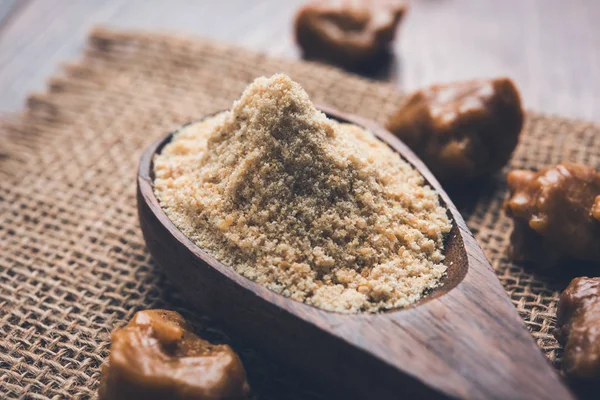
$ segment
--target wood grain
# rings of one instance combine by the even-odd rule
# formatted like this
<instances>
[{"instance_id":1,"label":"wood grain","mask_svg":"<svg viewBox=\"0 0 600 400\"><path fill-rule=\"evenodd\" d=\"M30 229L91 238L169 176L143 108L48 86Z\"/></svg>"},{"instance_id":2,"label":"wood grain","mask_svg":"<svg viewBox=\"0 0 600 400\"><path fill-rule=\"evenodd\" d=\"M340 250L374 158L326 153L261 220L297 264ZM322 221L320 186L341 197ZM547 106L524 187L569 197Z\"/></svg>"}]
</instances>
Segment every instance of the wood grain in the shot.
<instances>
[{"instance_id":1,"label":"wood grain","mask_svg":"<svg viewBox=\"0 0 600 400\"><path fill-rule=\"evenodd\" d=\"M9 25L12 18L17 15L19 11L26 3L25 1L13 0L3 0L0 4L0 31L4 27Z\"/></svg>"},{"instance_id":2,"label":"wood grain","mask_svg":"<svg viewBox=\"0 0 600 400\"><path fill-rule=\"evenodd\" d=\"M144 238L152 256L196 307L243 336L263 351L309 375L342 398L370 399L425 398L496 399L569 399L573 398L537 347L458 211L431 173L412 151L385 129L366 120L342 114L328 107L319 107L332 118L365 126L420 171L431 186L437 190L453 221L453 227L447 238L445 252L449 275L443 286L426 297L414 307L385 313L346 315L324 311L279 295L243 277L196 246L177 229L162 210L153 192L152 158L171 139L172 135L158 141L146 150L141 160L138 178L138 211Z\"/></svg>"},{"instance_id":3,"label":"wood grain","mask_svg":"<svg viewBox=\"0 0 600 400\"><path fill-rule=\"evenodd\" d=\"M409 11L401 27L395 50L398 57L394 60L386 77L395 81L401 89L410 90L437 82L486 76L505 75L513 78L522 91L525 107L545 112L600 121L600 34L596 23L600 18L600 2L596 0L476 0L413 0ZM121 28L167 30L209 37L288 57L299 57L292 38L292 16L303 0L224 0L220 1L164 0L29 0L0 32L0 111L19 111L28 92L43 89L47 78L60 62L77 57L90 27L100 24Z\"/></svg>"}]
</instances>

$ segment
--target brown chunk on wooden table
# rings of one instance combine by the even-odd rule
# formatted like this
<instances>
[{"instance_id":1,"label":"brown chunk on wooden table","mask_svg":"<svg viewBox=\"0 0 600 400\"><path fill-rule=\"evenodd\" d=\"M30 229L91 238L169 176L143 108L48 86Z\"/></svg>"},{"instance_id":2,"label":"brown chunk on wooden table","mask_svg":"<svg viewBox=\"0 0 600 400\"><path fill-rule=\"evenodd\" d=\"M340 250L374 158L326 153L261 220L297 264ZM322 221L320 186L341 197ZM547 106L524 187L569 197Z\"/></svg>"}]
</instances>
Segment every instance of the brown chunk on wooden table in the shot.
<instances>
[{"instance_id":1,"label":"brown chunk on wooden table","mask_svg":"<svg viewBox=\"0 0 600 400\"><path fill-rule=\"evenodd\" d=\"M579 277L573 280L561 295L558 310L558 328L555 332L555 336L564 346L563 369L568 376L574 379L581 379L585 380L600 379L600 278Z\"/></svg>"},{"instance_id":2,"label":"brown chunk on wooden table","mask_svg":"<svg viewBox=\"0 0 600 400\"><path fill-rule=\"evenodd\" d=\"M318 59L349 68L362 67L388 51L390 43L394 40L397 28L406 10L406 5L403 1L393 0L382 0L378 1L366 0L355 1L333 0L317 0L306 5L298 11L295 24L295 31L296 39L306 58Z\"/></svg>"},{"instance_id":3,"label":"brown chunk on wooden table","mask_svg":"<svg viewBox=\"0 0 600 400\"><path fill-rule=\"evenodd\" d=\"M506 164L517 144L523 124L524 116L518 91L513 82L505 77L491 80L476 80L436 85L418 91L407 97L387 123L387 128L416 152L441 182L462 182L485 176L497 171Z\"/></svg>"},{"instance_id":4,"label":"brown chunk on wooden table","mask_svg":"<svg viewBox=\"0 0 600 400\"><path fill-rule=\"evenodd\" d=\"M246 380L245 371L239 358L228 345L214 345L192 333L182 316L176 312L164 310L147 310L137 312L129 323L123 328L112 333L111 352L108 363L102 367L102 378L99 396L100 400L135 399L178 399L193 400L244 399L250 390Z\"/></svg>"},{"instance_id":5,"label":"brown chunk on wooden table","mask_svg":"<svg viewBox=\"0 0 600 400\"><path fill-rule=\"evenodd\" d=\"M600 174L590 167L571 163L562 163L538 172L516 170L509 173L507 178L511 197L503 204L507 215L514 220L514 228L511 237L512 246L511 255L513 259L521 261L533 261L549 269L568 260L576 260L600 262Z\"/></svg>"}]
</instances>

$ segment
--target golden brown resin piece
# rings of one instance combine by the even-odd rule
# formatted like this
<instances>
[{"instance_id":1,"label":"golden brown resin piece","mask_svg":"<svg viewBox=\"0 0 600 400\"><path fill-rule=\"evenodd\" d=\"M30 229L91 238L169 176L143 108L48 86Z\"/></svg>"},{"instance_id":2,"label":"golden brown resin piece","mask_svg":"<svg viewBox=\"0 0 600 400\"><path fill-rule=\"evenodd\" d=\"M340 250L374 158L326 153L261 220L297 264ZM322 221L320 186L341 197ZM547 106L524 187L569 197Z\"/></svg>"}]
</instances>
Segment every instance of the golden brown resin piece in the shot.
<instances>
[{"instance_id":1,"label":"golden brown resin piece","mask_svg":"<svg viewBox=\"0 0 600 400\"><path fill-rule=\"evenodd\" d=\"M511 254L514 259L525 261L535 261L550 268L569 259L600 262L600 213L598 212L600 200L600 175L592 168L582 165L570 163L562 163L538 172L515 170L508 174L508 184L511 195L504 205L506 212L514 221L514 229L511 237L512 247Z\"/></svg>"},{"instance_id":2,"label":"golden brown resin piece","mask_svg":"<svg viewBox=\"0 0 600 400\"><path fill-rule=\"evenodd\" d=\"M419 155L441 182L461 182L484 176L497 171L506 164L517 144L524 118L518 91L513 82L507 77L489 80L477 80L438 85L417 91L408 97L387 123L387 128Z\"/></svg>"},{"instance_id":3,"label":"golden brown resin piece","mask_svg":"<svg viewBox=\"0 0 600 400\"><path fill-rule=\"evenodd\" d=\"M566 374L571 378L585 380L600 379L600 278L579 277L573 280L561 295L558 310L558 329L554 332L557 339L564 345L563 368Z\"/></svg>"},{"instance_id":4,"label":"golden brown resin piece","mask_svg":"<svg viewBox=\"0 0 600 400\"><path fill-rule=\"evenodd\" d=\"M370 0L349 1L345 0L312 1L298 11L295 25L296 39L303 51L305 58L319 59L350 68L361 66L366 63L385 53L394 39L398 25L406 10L406 5L403 1L385 0L374 1Z\"/></svg>"},{"instance_id":5,"label":"golden brown resin piece","mask_svg":"<svg viewBox=\"0 0 600 400\"><path fill-rule=\"evenodd\" d=\"M111 352L108 363L103 366L99 396L100 400L135 399L211 399L244 399L249 391L249 387L246 381L245 371L239 358L228 345L213 345L192 333L182 316L176 312L164 310L148 310L138 312L124 328L112 332Z\"/></svg>"}]
</instances>

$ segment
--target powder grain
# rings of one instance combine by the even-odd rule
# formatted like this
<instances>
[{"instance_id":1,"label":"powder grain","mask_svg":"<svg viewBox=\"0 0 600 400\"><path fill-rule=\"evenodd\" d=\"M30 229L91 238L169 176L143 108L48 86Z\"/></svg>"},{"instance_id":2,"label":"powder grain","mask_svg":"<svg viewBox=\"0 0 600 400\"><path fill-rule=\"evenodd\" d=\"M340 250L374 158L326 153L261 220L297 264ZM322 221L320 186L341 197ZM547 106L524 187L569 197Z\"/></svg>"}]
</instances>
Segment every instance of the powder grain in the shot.
<instances>
[{"instance_id":1,"label":"powder grain","mask_svg":"<svg viewBox=\"0 0 600 400\"><path fill-rule=\"evenodd\" d=\"M406 306L420 299L426 291L439 285L447 269L443 264L443 239L451 225L435 191L426 185L421 175L369 132L355 125L336 123L315 109L304 90L285 75L275 75L270 78L258 78L248 87L232 109L182 129L155 159L155 192L165 212L180 230L200 246L244 276L278 293L327 310L348 313L378 311Z\"/></svg>"}]
</instances>

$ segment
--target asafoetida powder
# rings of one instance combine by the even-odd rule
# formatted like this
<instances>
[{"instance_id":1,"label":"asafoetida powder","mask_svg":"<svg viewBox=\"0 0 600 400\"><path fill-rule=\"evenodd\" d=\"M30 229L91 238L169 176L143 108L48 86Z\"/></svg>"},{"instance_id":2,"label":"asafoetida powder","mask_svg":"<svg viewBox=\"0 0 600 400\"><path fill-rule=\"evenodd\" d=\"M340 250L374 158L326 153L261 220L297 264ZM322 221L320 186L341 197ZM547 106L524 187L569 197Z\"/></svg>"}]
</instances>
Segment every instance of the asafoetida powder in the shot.
<instances>
[{"instance_id":1,"label":"asafoetida powder","mask_svg":"<svg viewBox=\"0 0 600 400\"><path fill-rule=\"evenodd\" d=\"M180 230L199 246L246 277L278 293L326 310L348 313L379 311L406 306L420 299L426 291L439 285L447 269L443 264L443 239L451 225L435 191L426 185L421 175L387 146L361 127L332 121L315 108L302 88L285 75L279 74L270 78L260 77L250 84L232 109L181 129L154 160L155 192L165 212Z\"/></svg>"}]
</instances>

